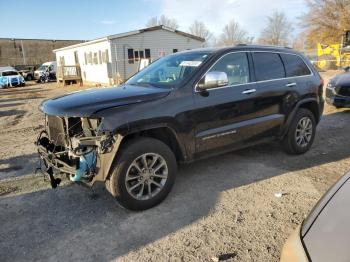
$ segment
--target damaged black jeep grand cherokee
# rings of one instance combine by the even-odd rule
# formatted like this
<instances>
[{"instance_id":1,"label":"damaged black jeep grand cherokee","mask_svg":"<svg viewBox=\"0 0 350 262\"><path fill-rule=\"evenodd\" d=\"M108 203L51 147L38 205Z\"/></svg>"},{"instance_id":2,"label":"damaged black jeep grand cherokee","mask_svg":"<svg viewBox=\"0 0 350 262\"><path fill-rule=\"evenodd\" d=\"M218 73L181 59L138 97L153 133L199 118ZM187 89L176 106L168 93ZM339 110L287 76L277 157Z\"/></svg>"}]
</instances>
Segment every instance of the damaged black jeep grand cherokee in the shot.
<instances>
[{"instance_id":1,"label":"damaged black jeep grand cherokee","mask_svg":"<svg viewBox=\"0 0 350 262\"><path fill-rule=\"evenodd\" d=\"M105 182L107 189L124 207L134 210L141 210L153 207L162 201L170 191L174 183L178 163L188 162L211 155L222 153L274 139L280 140L288 153L301 154L309 150L314 140L315 130L323 111L323 81L316 70L304 56L288 48L239 45L235 47L219 49L202 49L180 52L160 59L138 73L120 87L100 88L73 93L45 101L40 107L46 117L45 129L40 135L37 142L38 151L43 162L43 172L50 177L52 186L56 188L61 174L68 175L71 180L91 186L97 181Z\"/></svg>"}]
</instances>

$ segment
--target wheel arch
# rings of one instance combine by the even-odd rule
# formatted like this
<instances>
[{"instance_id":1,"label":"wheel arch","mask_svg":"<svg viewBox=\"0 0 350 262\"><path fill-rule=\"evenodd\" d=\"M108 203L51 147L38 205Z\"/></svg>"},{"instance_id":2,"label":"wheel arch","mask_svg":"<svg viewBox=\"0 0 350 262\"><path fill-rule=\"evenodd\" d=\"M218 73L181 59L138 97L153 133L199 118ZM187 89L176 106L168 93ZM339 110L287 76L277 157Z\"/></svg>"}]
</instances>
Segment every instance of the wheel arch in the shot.
<instances>
[{"instance_id":1,"label":"wheel arch","mask_svg":"<svg viewBox=\"0 0 350 262\"><path fill-rule=\"evenodd\" d=\"M161 141L167 145L171 149L175 156L177 161L183 161L186 157L186 153L185 149L178 136L174 129L167 125L157 125L155 126L147 127L129 132L125 134L121 142L120 147L123 147L129 141L135 138L140 137L150 137Z\"/></svg>"},{"instance_id":2,"label":"wheel arch","mask_svg":"<svg viewBox=\"0 0 350 262\"><path fill-rule=\"evenodd\" d=\"M319 104L316 98L308 98L300 101L296 104L294 108L288 116L282 129L281 136L279 137L283 138L287 133L290 125L297 111L301 108L307 109L311 111L313 114L315 118L317 124L319 123L321 115Z\"/></svg>"},{"instance_id":3,"label":"wheel arch","mask_svg":"<svg viewBox=\"0 0 350 262\"><path fill-rule=\"evenodd\" d=\"M112 157L111 165L107 169L103 180L108 180L111 175L113 168L114 163L117 159L120 153L127 144L134 139L141 137L148 137L156 139L161 141L167 145L174 154L177 162L183 161L186 157L186 153L185 148L178 137L174 129L166 125L159 125L155 126L147 127L140 129L136 129L136 130L121 134L122 138L118 143L118 148L115 153Z\"/></svg>"}]
</instances>

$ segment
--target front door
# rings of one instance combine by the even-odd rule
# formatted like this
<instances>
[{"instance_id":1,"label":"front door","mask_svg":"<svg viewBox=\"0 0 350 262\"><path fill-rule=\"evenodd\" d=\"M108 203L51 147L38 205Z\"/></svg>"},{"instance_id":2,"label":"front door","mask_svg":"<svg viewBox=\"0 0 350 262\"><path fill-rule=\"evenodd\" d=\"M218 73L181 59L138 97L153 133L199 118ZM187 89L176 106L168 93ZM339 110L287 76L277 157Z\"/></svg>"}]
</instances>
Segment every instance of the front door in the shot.
<instances>
[{"instance_id":1,"label":"front door","mask_svg":"<svg viewBox=\"0 0 350 262\"><path fill-rule=\"evenodd\" d=\"M235 52L224 55L211 67L208 72L217 71L226 73L228 77L228 85L223 87L207 89L207 92L202 92L197 89L194 92L195 110L193 116L196 124L195 131L196 154L209 153L220 148L231 147L235 144L238 144L256 135L255 130L251 128L254 124L254 119L256 115L256 104L258 96L257 85L252 80L247 52Z\"/></svg>"}]
</instances>

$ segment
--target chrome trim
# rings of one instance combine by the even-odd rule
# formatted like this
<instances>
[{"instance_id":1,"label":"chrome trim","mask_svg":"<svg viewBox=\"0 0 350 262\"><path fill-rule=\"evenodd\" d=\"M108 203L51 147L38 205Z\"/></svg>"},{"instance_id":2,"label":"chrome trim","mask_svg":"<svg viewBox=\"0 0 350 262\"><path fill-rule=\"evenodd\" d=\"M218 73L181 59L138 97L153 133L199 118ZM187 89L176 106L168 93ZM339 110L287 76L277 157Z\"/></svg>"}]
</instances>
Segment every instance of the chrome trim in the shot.
<instances>
[{"instance_id":1,"label":"chrome trim","mask_svg":"<svg viewBox=\"0 0 350 262\"><path fill-rule=\"evenodd\" d=\"M262 83L267 82L276 81L280 80L291 79L307 77L314 76L313 72L308 64L302 56L298 54L289 53L285 52L273 51L233 51L223 55L203 74L201 76L194 86L194 89L195 93L200 93L203 91L197 89L199 81L216 65L219 61L227 55L237 53L259 53L257 52L263 53L267 53L284 54L297 56L302 59L304 63L308 68L311 73L311 74L307 75L290 77L272 79L259 81L255 81L241 84L230 85L214 88L207 89L206 91L208 91L220 89L233 87L245 85ZM248 63L249 63L249 59L247 58L248 59Z\"/></svg>"}]
</instances>

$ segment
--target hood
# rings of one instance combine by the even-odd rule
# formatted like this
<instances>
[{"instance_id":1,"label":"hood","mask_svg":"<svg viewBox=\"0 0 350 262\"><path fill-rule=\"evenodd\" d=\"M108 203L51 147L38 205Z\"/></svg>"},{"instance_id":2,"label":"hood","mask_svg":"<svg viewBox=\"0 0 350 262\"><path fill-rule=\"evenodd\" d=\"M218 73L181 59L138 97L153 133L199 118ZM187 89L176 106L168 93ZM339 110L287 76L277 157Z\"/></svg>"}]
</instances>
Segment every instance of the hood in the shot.
<instances>
[{"instance_id":1,"label":"hood","mask_svg":"<svg viewBox=\"0 0 350 262\"><path fill-rule=\"evenodd\" d=\"M331 79L330 82L333 86L340 87L350 87L350 72L347 72L340 74Z\"/></svg>"},{"instance_id":2,"label":"hood","mask_svg":"<svg viewBox=\"0 0 350 262\"><path fill-rule=\"evenodd\" d=\"M170 90L161 88L136 86L132 85L124 85L117 87L97 88L80 91L57 97L45 101L41 104L40 108L45 114L58 116L81 117L88 117L101 110L131 104L144 102L159 99L166 96L170 93Z\"/></svg>"}]
</instances>

